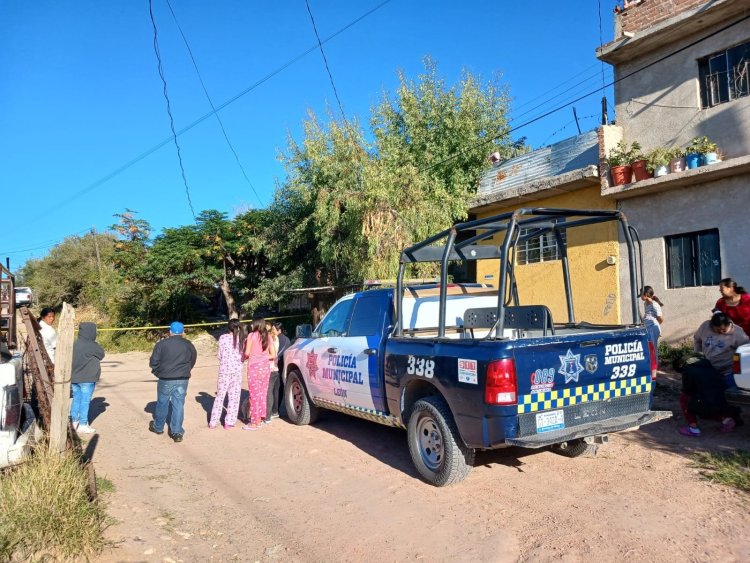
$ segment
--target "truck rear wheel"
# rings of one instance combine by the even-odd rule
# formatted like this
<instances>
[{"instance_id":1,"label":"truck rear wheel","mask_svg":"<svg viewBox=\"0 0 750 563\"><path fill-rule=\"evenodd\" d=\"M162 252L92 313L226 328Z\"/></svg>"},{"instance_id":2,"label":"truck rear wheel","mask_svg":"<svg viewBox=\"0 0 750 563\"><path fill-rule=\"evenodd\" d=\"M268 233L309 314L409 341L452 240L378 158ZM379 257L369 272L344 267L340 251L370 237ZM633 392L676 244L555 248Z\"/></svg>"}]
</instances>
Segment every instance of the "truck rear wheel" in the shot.
<instances>
[{"instance_id":1,"label":"truck rear wheel","mask_svg":"<svg viewBox=\"0 0 750 563\"><path fill-rule=\"evenodd\" d=\"M291 370L288 374L286 384L284 390L284 404L286 408L286 412L289 420L296 425L307 425L315 422L318 418L319 410L310 400L305 387L302 381L302 376L298 370Z\"/></svg>"},{"instance_id":2,"label":"truck rear wheel","mask_svg":"<svg viewBox=\"0 0 750 563\"><path fill-rule=\"evenodd\" d=\"M459 482L466 478L471 471L475 453L473 449L465 446L462 442L452 415L445 401L439 397L434 396L421 399L414 404L408 423L408 443L412 460L418 472L428 483L440 487Z\"/></svg>"}]
</instances>

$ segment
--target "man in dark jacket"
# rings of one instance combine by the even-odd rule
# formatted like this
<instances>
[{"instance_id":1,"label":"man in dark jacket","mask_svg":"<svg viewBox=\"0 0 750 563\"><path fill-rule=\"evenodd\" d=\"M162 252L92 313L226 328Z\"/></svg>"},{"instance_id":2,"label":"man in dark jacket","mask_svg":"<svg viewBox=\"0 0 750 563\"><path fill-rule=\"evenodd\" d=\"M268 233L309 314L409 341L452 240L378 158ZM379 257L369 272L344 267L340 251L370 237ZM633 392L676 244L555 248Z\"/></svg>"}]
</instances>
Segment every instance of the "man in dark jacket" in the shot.
<instances>
[{"instance_id":1,"label":"man in dark jacket","mask_svg":"<svg viewBox=\"0 0 750 563\"><path fill-rule=\"evenodd\" d=\"M157 434L163 434L170 403L172 408L169 426L169 436L176 442L182 442L184 433L183 425L184 415L184 406L188 383L193 368L197 359L197 352L193 344L188 340L183 338L184 326L181 322L176 321L170 324L170 334L169 338L159 341L154 348L149 363L152 372L159 380L157 384L157 402L154 414L154 420L150 421L149 426L150 431Z\"/></svg>"},{"instance_id":2,"label":"man in dark jacket","mask_svg":"<svg viewBox=\"0 0 750 563\"><path fill-rule=\"evenodd\" d=\"M96 385L101 375L100 361L106 356L104 350L96 341L97 328L95 323L89 322L82 322L79 327L78 337L74 344L73 351L71 382L73 397L71 407L71 420L77 432L85 434L95 433L95 429L90 426L88 418L90 402Z\"/></svg>"}]
</instances>

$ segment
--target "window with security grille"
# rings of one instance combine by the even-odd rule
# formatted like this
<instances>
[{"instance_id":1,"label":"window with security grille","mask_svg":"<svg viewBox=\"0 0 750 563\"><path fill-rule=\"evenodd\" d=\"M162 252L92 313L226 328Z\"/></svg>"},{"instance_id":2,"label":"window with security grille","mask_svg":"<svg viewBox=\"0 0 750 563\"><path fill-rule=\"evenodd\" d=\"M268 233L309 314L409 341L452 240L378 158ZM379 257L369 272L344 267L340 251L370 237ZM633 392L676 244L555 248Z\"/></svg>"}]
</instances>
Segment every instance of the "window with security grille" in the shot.
<instances>
[{"instance_id":1,"label":"window with security grille","mask_svg":"<svg viewBox=\"0 0 750 563\"><path fill-rule=\"evenodd\" d=\"M701 102L702 108L709 108L719 104L750 95L750 41L711 55L699 60L699 73Z\"/></svg>"},{"instance_id":2,"label":"window with security grille","mask_svg":"<svg viewBox=\"0 0 750 563\"><path fill-rule=\"evenodd\" d=\"M673 288L708 286L717 285L721 279L721 267L719 237L718 228L704 231L669 236L665 237L665 241L667 261L668 287Z\"/></svg>"},{"instance_id":3,"label":"window with security grille","mask_svg":"<svg viewBox=\"0 0 750 563\"><path fill-rule=\"evenodd\" d=\"M558 260L561 258L554 234L550 232L541 236L518 243L516 250L517 263L520 265ZM521 237L526 235L534 229L521 229ZM564 230L562 232L562 239L565 244L566 238L566 234Z\"/></svg>"}]
</instances>

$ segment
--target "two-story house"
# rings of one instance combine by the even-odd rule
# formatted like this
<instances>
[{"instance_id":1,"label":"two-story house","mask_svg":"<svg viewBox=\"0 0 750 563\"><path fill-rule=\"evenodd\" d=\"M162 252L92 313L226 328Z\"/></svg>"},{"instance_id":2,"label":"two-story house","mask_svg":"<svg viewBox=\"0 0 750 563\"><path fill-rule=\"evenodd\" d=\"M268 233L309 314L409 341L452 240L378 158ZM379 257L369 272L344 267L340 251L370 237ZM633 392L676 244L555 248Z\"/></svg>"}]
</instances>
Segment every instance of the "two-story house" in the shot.
<instances>
[{"instance_id":1,"label":"two-story house","mask_svg":"<svg viewBox=\"0 0 750 563\"><path fill-rule=\"evenodd\" d=\"M748 229L750 225L750 0L645 0L628 3L628 7L615 15L615 40L597 50L598 58L614 66L616 122L626 142L638 141L646 150L657 146L684 147L695 137L706 135L720 146L723 162L622 186L609 186L603 174L602 197L615 200L619 208L637 225L643 242L645 283L652 286L665 304L664 338L673 341L690 336L701 322L710 316L710 312L719 295L718 282L725 277L735 278L741 285L750 286L750 256L748 252ZM627 292L620 292L620 307L627 311L631 305Z\"/></svg>"}]
</instances>

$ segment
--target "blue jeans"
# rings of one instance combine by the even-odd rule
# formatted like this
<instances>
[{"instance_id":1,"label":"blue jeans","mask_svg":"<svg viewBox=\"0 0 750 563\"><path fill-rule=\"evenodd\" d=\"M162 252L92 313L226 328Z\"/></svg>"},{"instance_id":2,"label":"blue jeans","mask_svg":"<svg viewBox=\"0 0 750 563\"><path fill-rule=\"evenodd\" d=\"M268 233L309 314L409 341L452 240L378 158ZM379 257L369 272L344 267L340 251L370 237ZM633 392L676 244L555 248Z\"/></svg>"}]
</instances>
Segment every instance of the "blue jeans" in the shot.
<instances>
[{"instance_id":1,"label":"blue jeans","mask_svg":"<svg viewBox=\"0 0 750 563\"><path fill-rule=\"evenodd\" d=\"M660 337L660 327L655 324L647 324L646 326L649 339L653 342L654 347L656 356L657 366L659 361L658 346L658 341Z\"/></svg>"},{"instance_id":2,"label":"blue jeans","mask_svg":"<svg viewBox=\"0 0 750 563\"><path fill-rule=\"evenodd\" d=\"M89 406L96 384L95 382L89 382L87 383L72 383L73 398L71 405L71 412L70 417L72 422L87 426L89 422L88 419Z\"/></svg>"},{"instance_id":3,"label":"blue jeans","mask_svg":"<svg viewBox=\"0 0 750 563\"><path fill-rule=\"evenodd\" d=\"M184 434L183 422L184 418L184 405L187 391L188 379L163 380L159 379L157 385L157 401L154 416L154 429L158 432L163 431L167 417L169 404L171 404L171 415L169 423L169 430L172 435L179 434Z\"/></svg>"}]
</instances>

